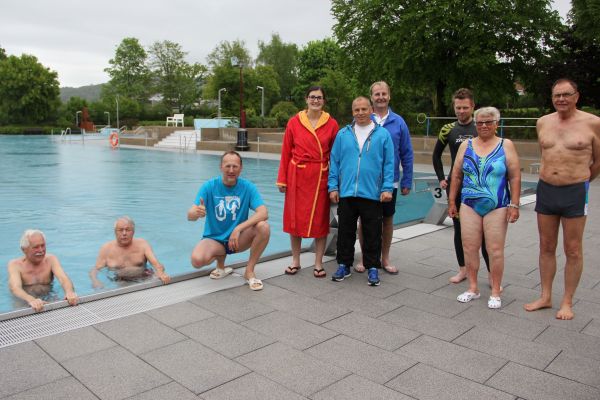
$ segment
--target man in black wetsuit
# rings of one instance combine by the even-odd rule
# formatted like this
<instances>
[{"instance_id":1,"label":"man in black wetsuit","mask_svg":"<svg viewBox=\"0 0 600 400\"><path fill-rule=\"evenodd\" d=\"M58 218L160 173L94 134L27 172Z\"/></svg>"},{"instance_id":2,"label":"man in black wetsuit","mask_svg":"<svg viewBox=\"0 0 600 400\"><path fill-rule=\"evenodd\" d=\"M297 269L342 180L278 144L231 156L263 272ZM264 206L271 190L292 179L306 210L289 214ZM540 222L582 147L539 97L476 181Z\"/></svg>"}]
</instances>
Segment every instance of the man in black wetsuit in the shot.
<instances>
[{"instance_id":1,"label":"man in black wetsuit","mask_svg":"<svg viewBox=\"0 0 600 400\"><path fill-rule=\"evenodd\" d=\"M441 129L432 156L433 166L439 181L441 188L449 192L451 174L457 152L462 142L477 136L477 132L475 126L473 118L474 104L474 98L471 90L464 88L460 88L453 95L452 100L454 111L458 121L444 125ZM456 255L459 266L459 270L458 274L450 278L450 282L454 283L458 283L466 279L466 270L462 245L460 219L457 217L453 218L454 230L454 243ZM451 157L451 165L449 174L447 179L444 173L442 159L442 155L447 144L449 146ZM482 241L482 253L489 273L489 260L485 245L485 240ZM460 208L460 189L456 200L457 208Z\"/></svg>"}]
</instances>

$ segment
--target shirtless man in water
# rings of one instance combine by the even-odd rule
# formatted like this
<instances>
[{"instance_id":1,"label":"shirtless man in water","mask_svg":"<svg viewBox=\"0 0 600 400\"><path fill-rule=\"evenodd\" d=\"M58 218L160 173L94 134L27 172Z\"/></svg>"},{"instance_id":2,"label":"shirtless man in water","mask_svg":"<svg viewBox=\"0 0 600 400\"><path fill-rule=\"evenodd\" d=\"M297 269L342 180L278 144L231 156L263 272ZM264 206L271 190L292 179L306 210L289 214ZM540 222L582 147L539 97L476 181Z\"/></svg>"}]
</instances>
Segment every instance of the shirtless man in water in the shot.
<instances>
[{"instance_id":1,"label":"shirtless man in water","mask_svg":"<svg viewBox=\"0 0 600 400\"><path fill-rule=\"evenodd\" d=\"M25 301L37 312L42 311L46 302L41 297L50 291L54 276L58 279L65 293L65 297L70 305L77 305L78 297L74 291L72 283L63 270L57 257L46 253L46 241L43 232L36 230L26 230L20 240L20 247L24 254L23 257L11 260L8 264L9 282L9 287L13 295Z\"/></svg>"},{"instance_id":2,"label":"shirtless man in water","mask_svg":"<svg viewBox=\"0 0 600 400\"><path fill-rule=\"evenodd\" d=\"M559 228L562 223L563 231L563 245L566 258L565 273L565 289L559 310L556 315L556 319L569 320L574 316L572 309L573 298L581 276L583 267L583 233L586 221L589 183L600 173L600 117L576 109L579 94L576 83L567 79L558 79L552 87L552 101L556 112L542 117L537 122L537 131L541 152L540 178L537 188L537 200L536 207L540 245L539 263L541 282L541 298L524 306L527 312L552 307L552 286L557 267L556 256Z\"/></svg>"},{"instance_id":3,"label":"shirtless man in water","mask_svg":"<svg viewBox=\"0 0 600 400\"><path fill-rule=\"evenodd\" d=\"M170 276L166 274L163 266L156 258L149 243L143 239L133 237L135 232L135 224L133 220L127 216L123 216L116 220L114 228L116 239L106 243L102 246L99 252L95 267L90 272L93 287L98 288L103 287L102 283L97 279L97 274L102 268L107 267L115 271L118 279L123 280L129 280L147 276L149 271L145 268L148 262L152 265L158 278L165 284L170 283Z\"/></svg>"}]
</instances>

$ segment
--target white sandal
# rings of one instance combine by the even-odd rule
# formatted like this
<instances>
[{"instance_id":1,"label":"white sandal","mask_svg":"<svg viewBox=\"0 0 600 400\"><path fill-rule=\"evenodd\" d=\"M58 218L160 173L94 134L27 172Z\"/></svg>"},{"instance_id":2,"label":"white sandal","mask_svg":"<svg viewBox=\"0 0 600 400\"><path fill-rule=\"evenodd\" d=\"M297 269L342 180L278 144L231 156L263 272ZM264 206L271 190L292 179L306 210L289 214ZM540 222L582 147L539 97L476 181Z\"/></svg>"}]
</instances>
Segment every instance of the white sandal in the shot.
<instances>
[{"instance_id":1,"label":"white sandal","mask_svg":"<svg viewBox=\"0 0 600 400\"><path fill-rule=\"evenodd\" d=\"M233 268L229 267L226 267L222 269L217 267L210 274L210 278L213 279L221 279L225 277L233 272Z\"/></svg>"},{"instance_id":2,"label":"white sandal","mask_svg":"<svg viewBox=\"0 0 600 400\"><path fill-rule=\"evenodd\" d=\"M470 302L472 300L480 298L480 293L475 293L467 291L458 296L457 299L459 302L464 303Z\"/></svg>"},{"instance_id":3,"label":"white sandal","mask_svg":"<svg viewBox=\"0 0 600 400\"><path fill-rule=\"evenodd\" d=\"M488 302L488 308L493 309L497 309L501 307L501 298L499 297L490 296Z\"/></svg>"},{"instance_id":4,"label":"white sandal","mask_svg":"<svg viewBox=\"0 0 600 400\"><path fill-rule=\"evenodd\" d=\"M253 277L251 278L246 280L246 282L249 286L250 289L254 291L258 291L263 289L263 285L262 281L256 278L257 277Z\"/></svg>"}]
</instances>

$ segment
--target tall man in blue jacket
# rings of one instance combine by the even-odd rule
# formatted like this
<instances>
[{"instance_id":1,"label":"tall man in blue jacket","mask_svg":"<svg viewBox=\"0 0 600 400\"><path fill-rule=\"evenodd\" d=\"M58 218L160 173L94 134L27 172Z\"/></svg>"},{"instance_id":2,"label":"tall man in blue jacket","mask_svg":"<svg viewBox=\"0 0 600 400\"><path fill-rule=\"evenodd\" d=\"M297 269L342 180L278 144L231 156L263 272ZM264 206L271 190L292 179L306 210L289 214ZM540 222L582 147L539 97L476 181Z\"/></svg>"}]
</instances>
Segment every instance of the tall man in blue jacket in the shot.
<instances>
[{"instance_id":1,"label":"tall man in blue jacket","mask_svg":"<svg viewBox=\"0 0 600 400\"><path fill-rule=\"evenodd\" d=\"M336 136L330 157L330 171L328 181L328 189L331 202L338 203L338 225L337 260L339 267L332 277L332 281L341 281L351 275L351 268L354 261L355 244L358 218L362 219L363 239L363 261L368 269L368 284L377 287L380 283L377 270L382 267L380 258L382 242L382 205L392 200L394 176L394 159L392 138L387 130L371 120L372 107L370 99L361 96L356 98L352 104L353 123L341 129Z\"/></svg>"},{"instance_id":2,"label":"tall man in blue jacket","mask_svg":"<svg viewBox=\"0 0 600 400\"><path fill-rule=\"evenodd\" d=\"M390 134L393 142L394 164L394 184L393 197L390 202L383 204L382 239L382 249L381 253L383 270L391 274L398 274L398 268L390 263L390 250L393 233L393 219L395 212L397 195L398 191L402 196L409 195L412 186L413 172L413 162L414 156L408 126L401 116L393 112L389 106L390 98L390 89L388 84L382 80L371 84L370 93L374 111L372 118L374 122L384 127ZM365 269L363 263L358 263L354 268L356 272L364 273ZM402 178L400 181L400 164L402 168ZM362 245L362 237L359 230L359 237Z\"/></svg>"}]
</instances>

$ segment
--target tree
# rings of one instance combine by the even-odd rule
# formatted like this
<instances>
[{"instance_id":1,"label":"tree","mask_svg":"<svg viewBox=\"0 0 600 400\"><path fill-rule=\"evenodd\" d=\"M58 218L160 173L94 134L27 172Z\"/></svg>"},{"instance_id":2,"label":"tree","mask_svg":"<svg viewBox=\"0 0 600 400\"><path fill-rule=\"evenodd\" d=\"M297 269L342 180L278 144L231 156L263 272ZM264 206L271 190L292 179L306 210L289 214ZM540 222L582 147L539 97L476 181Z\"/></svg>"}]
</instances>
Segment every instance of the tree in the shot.
<instances>
[{"instance_id":1,"label":"tree","mask_svg":"<svg viewBox=\"0 0 600 400\"><path fill-rule=\"evenodd\" d=\"M572 0L572 9L570 15L570 19L572 20L575 30L575 35L579 37L581 40L589 42L595 42L596 45L600 44L600 25L598 22L600 19L600 0Z\"/></svg>"},{"instance_id":2,"label":"tree","mask_svg":"<svg viewBox=\"0 0 600 400\"><path fill-rule=\"evenodd\" d=\"M299 51L297 45L292 43L283 43L278 33L273 33L269 44L262 41L258 41L259 54L256 60L258 64L272 67L277 74L277 79L281 94L286 99L291 99L293 89L297 83L297 79L298 67L297 67Z\"/></svg>"},{"instance_id":3,"label":"tree","mask_svg":"<svg viewBox=\"0 0 600 400\"><path fill-rule=\"evenodd\" d=\"M236 40L232 42L226 41L220 42L207 57L208 65L212 71L215 67L224 66L232 66L231 58L233 57L237 58L238 62L241 62L244 67L250 67L253 65L251 56L250 56L249 52L245 46L245 42L241 40Z\"/></svg>"},{"instance_id":4,"label":"tree","mask_svg":"<svg viewBox=\"0 0 600 400\"><path fill-rule=\"evenodd\" d=\"M5 49L0 47L0 61L5 60L7 57Z\"/></svg>"},{"instance_id":5,"label":"tree","mask_svg":"<svg viewBox=\"0 0 600 400\"><path fill-rule=\"evenodd\" d=\"M150 55L149 67L153 75L154 85L156 92L162 94L164 103L183 112L186 108L188 109L198 100L207 70L206 67L198 63L190 64L183 59L187 53L182 50L179 44L167 40L160 42L156 42L150 46L148 51Z\"/></svg>"},{"instance_id":6,"label":"tree","mask_svg":"<svg viewBox=\"0 0 600 400\"><path fill-rule=\"evenodd\" d=\"M551 11L550 0L490 0L474 2L462 0L408 0L368 1L332 0L332 12L337 21L334 27L336 37L363 84L384 78L394 87L408 85L417 90L424 89L433 94L434 111L439 115L446 110L445 102L449 102L449 93L457 87L485 88L489 92L500 94L512 91L515 79L531 72L552 46L561 24L557 11Z\"/></svg>"},{"instance_id":7,"label":"tree","mask_svg":"<svg viewBox=\"0 0 600 400\"><path fill-rule=\"evenodd\" d=\"M296 90L296 95L300 95L303 100L304 91L324 77L326 70L338 70L341 66L340 60L341 52L341 47L332 39L329 38L317 41L309 41L305 47L301 49L298 59L298 86Z\"/></svg>"},{"instance_id":8,"label":"tree","mask_svg":"<svg viewBox=\"0 0 600 400\"><path fill-rule=\"evenodd\" d=\"M110 67L105 69L111 78L106 88L104 89L107 94L117 94L137 100L141 102L147 102L150 95L149 85L150 81L150 71L146 65L147 57L147 53L136 38L124 38L116 50L114 58L109 60Z\"/></svg>"},{"instance_id":9,"label":"tree","mask_svg":"<svg viewBox=\"0 0 600 400\"><path fill-rule=\"evenodd\" d=\"M60 104L59 95L59 86L57 73L43 66L35 56L24 54L19 57L13 55L0 59L0 123L34 124L44 122L53 122L57 116L57 111Z\"/></svg>"}]
</instances>

